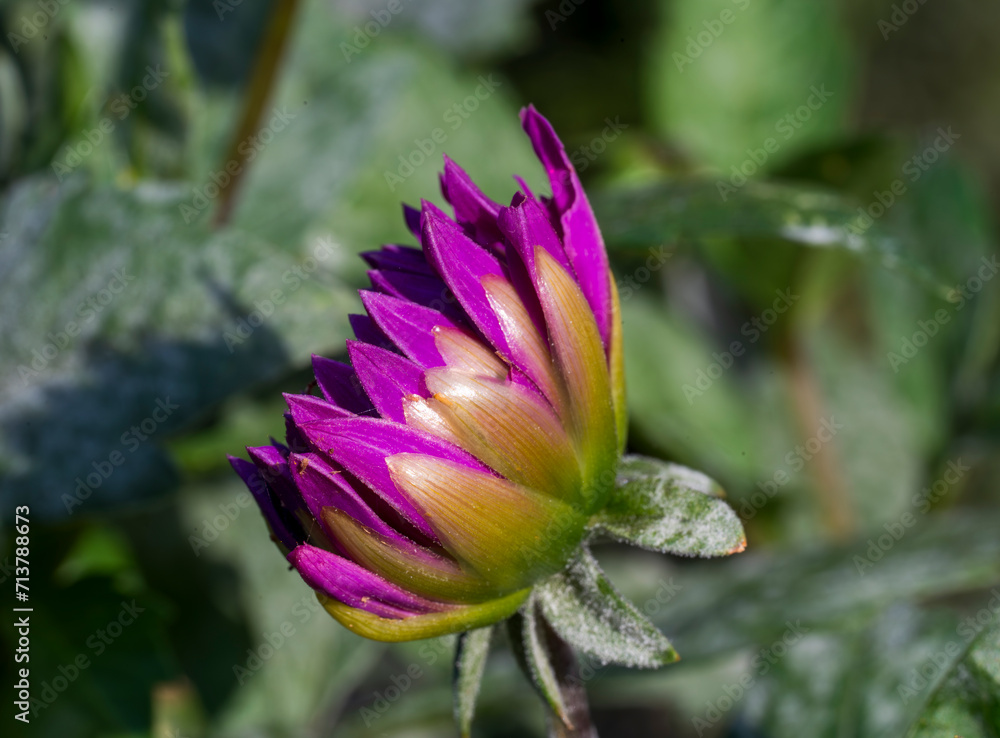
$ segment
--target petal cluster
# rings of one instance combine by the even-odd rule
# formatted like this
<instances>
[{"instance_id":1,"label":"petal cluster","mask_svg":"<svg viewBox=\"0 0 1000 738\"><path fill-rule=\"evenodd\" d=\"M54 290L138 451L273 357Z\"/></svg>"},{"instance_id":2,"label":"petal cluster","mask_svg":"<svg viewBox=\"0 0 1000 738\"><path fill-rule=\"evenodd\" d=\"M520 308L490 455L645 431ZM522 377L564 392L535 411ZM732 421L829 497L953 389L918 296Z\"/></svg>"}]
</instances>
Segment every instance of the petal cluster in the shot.
<instances>
[{"instance_id":1,"label":"petal cluster","mask_svg":"<svg viewBox=\"0 0 1000 738\"><path fill-rule=\"evenodd\" d=\"M534 195L524 183L506 207L487 198L460 167L446 158L440 186L454 213L450 216L426 200L419 210L404 207L405 219L421 248L393 245L365 254L372 288L360 292L366 315L350 316L356 339L346 342L350 364L314 356L315 380L322 395L288 395L286 443L248 449L250 461L232 458L231 464L248 485L289 562L318 594L331 615L356 632L381 640L407 640L472 629L508 616L520 606L537 582L563 569L578 547L588 520L605 506L626 432L617 296L600 232L576 173L549 122L530 106L521 113L522 124L551 181L552 197Z\"/></svg>"}]
</instances>

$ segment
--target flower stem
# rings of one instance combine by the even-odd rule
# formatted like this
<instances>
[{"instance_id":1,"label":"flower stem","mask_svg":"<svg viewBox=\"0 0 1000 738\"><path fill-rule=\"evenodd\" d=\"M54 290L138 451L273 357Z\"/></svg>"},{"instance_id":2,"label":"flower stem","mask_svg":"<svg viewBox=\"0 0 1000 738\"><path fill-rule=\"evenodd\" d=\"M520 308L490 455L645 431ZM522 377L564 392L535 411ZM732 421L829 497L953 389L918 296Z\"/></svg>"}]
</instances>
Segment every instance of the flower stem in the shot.
<instances>
[{"instance_id":1,"label":"flower stem","mask_svg":"<svg viewBox=\"0 0 1000 738\"><path fill-rule=\"evenodd\" d=\"M810 467L814 479L817 498L828 534L835 540L847 540L852 534L856 525L856 516L846 482L833 444L828 442L822 444L813 457ZM802 439L807 439L815 435L825 419L823 393L804 341L793 329L786 334L781 354L790 377L790 389L793 408Z\"/></svg>"},{"instance_id":2,"label":"flower stem","mask_svg":"<svg viewBox=\"0 0 1000 738\"><path fill-rule=\"evenodd\" d=\"M216 228L228 222L235 203L235 196L247 167L247 150L243 143L255 133L264 107L271 94L299 0L282 0L276 3L266 28L249 82L239 125L232 138L222 168L233 166L235 171L227 185L220 187L221 192L213 223Z\"/></svg>"},{"instance_id":3,"label":"flower stem","mask_svg":"<svg viewBox=\"0 0 1000 738\"><path fill-rule=\"evenodd\" d=\"M551 658L551 662L557 678L562 698L572 727L568 726L554 714L549 716L549 738L599 738L592 721L585 686L580 674L579 663L570 645L555 632L544 618L540 616L540 622Z\"/></svg>"}]
</instances>

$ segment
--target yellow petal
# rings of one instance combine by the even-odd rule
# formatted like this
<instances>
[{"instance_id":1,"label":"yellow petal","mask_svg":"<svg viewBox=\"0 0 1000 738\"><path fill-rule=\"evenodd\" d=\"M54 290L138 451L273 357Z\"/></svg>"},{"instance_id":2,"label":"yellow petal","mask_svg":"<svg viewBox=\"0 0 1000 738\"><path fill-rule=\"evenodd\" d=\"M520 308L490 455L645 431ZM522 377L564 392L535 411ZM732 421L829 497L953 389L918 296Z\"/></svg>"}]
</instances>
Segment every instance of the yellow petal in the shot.
<instances>
[{"instance_id":1,"label":"yellow petal","mask_svg":"<svg viewBox=\"0 0 1000 738\"><path fill-rule=\"evenodd\" d=\"M360 523L345 513L329 506L323 510L323 517L336 539L343 547L353 561L387 580L416 594L436 600L459 602L478 602L496 597L500 592L478 576L466 572L454 560L411 542L393 541Z\"/></svg>"},{"instance_id":2,"label":"yellow petal","mask_svg":"<svg viewBox=\"0 0 1000 738\"><path fill-rule=\"evenodd\" d=\"M544 311L549 340L560 374L568 392L567 418L571 437L577 446L583 466L583 487L581 494L589 512L599 509L612 489L617 458L616 423L607 360L596 322L590 307L573 277L542 247L535 247L535 265L539 298Z\"/></svg>"},{"instance_id":3,"label":"yellow petal","mask_svg":"<svg viewBox=\"0 0 1000 738\"><path fill-rule=\"evenodd\" d=\"M442 368L435 368L425 372L427 387L435 396L426 404L447 423L456 443L508 479L518 484L574 503L581 484L579 460L560 420L545 400L530 390L502 381L470 376Z\"/></svg>"},{"instance_id":4,"label":"yellow petal","mask_svg":"<svg viewBox=\"0 0 1000 738\"><path fill-rule=\"evenodd\" d=\"M480 376L500 378L505 377L509 368L497 355L479 340L462 330L438 325L433 331L435 345L449 368Z\"/></svg>"},{"instance_id":5,"label":"yellow petal","mask_svg":"<svg viewBox=\"0 0 1000 738\"><path fill-rule=\"evenodd\" d=\"M481 472L451 461L422 454L404 453L388 457L387 462L393 482L423 514L448 552L474 569L477 574L504 591L515 591L559 570L582 538L585 517L568 504L485 472Z\"/></svg>"},{"instance_id":6,"label":"yellow petal","mask_svg":"<svg viewBox=\"0 0 1000 738\"><path fill-rule=\"evenodd\" d=\"M612 396L615 416L618 454L624 453L627 438L628 424L628 412L626 398L623 334L619 293L613 278L609 272L609 280L611 284L612 305L611 322L611 331L609 351L609 364Z\"/></svg>"}]
</instances>

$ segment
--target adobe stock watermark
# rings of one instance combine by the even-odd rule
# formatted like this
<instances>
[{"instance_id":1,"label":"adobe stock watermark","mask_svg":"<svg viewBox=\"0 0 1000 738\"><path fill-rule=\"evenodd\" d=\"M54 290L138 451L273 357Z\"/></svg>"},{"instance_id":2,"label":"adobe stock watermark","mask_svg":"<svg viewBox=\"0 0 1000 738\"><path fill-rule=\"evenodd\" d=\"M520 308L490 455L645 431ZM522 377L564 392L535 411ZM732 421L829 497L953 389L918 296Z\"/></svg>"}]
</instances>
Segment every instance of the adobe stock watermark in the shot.
<instances>
[{"instance_id":1,"label":"adobe stock watermark","mask_svg":"<svg viewBox=\"0 0 1000 738\"><path fill-rule=\"evenodd\" d=\"M390 190L394 192L396 187L404 182L415 173L416 169L423 165L464 123L503 83L492 74L478 76L479 83L472 93L443 111L442 122L446 127L436 127L430 131L427 137L414 139L415 148L406 154L401 154L397 157L399 163L395 171L384 170L384 179Z\"/></svg>"},{"instance_id":2,"label":"adobe stock watermark","mask_svg":"<svg viewBox=\"0 0 1000 738\"><path fill-rule=\"evenodd\" d=\"M706 701L704 714L692 717L692 724L699 736L704 735L705 731L710 730L723 719L724 715L736 706L756 683L758 679L768 673L811 629L802 625L800 619L794 622L786 621L786 629L780 638L758 651L752 658L750 664L751 670L743 674L736 682L724 685L722 689L723 694L713 700Z\"/></svg>"},{"instance_id":3,"label":"adobe stock watermark","mask_svg":"<svg viewBox=\"0 0 1000 738\"><path fill-rule=\"evenodd\" d=\"M142 81L127 93L123 93L111 99L108 104L108 110L115 115L103 116L93 128L85 129L81 134L83 139L73 144L67 144L62 153L61 161L53 159L51 167L60 182L84 162L113 133L117 124L126 119L170 74L159 66L147 66Z\"/></svg>"},{"instance_id":4,"label":"adobe stock watermark","mask_svg":"<svg viewBox=\"0 0 1000 738\"><path fill-rule=\"evenodd\" d=\"M577 655L577 670L566 678L567 683L581 688L598 678L614 666L609 663L603 663L598 657L581 653ZM672 577L667 580L659 580L657 592L638 608L648 616L654 616L683 589L682 585L675 584Z\"/></svg>"},{"instance_id":5,"label":"adobe stock watermark","mask_svg":"<svg viewBox=\"0 0 1000 738\"><path fill-rule=\"evenodd\" d=\"M630 299L651 279L653 275L661 270L666 263L675 254L674 250L667 250L666 246L662 244L657 247L650 247L644 263L629 274L616 280L620 301L624 302Z\"/></svg>"},{"instance_id":6,"label":"adobe stock watermark","mask_svg":"<svg viewBox=\"0 0 1000 738\"><path fill-rule=\"evenodd\" d=\"M275 312L277 308L285 304L288 298L314 277L321 263L342 253L341 246L328 238L323 238L318 240L311 253L302 262L291 267L281 274L280 280L283 286L272 289L265 298L254 301L254 308L245 316L238 318L223 334L223 340L230 354L234 353L237 347L247 341Z\"/></svg>"},{"instance_id":7,"label":"adobe stock watermark","mask_svg":"<svg viewBox=\"0 0 1000 738\"><path fill-rule=\"evenodd\" d=\"M362 25L356 25L353 30L352 43L340 42L340 48L346 62L349 63L367 47L391 22L404 8L403 0L388 0L384 8L370 10L371 20L366 22ZM413 0L406 0L407 4Z\"/></svg>"},{"instance_id":8,"label":"adobe stock watermark","mask_svg":"<svg viewBox=\"0 0 1000 738\"><path fill-rule=\"evenodd\" d=\"M788 289L775 291L776 297L771 307L764 310L760 316L756 316L742 325L740 333L747 338L746 342L740 339L733 341L725 351L712 353L713 361L706 367L697 371L693 384L688 383L681 386L689 405L693 405L696 398L703 396L723 374L734 365L736 359L744 355L747 346L755 343L777 322L780 317L802 297L793 293Z\"/></svg>"},{"instance_id":9,"label":"adobe stock watermark","mask_svg":"<svg viewBox=\"0 0 1000 738\"><path fill-rule=\"evenodd\" d=\"M797 445L785 455L784 462L787 469L794 473L800 472L826 444L830 442L845 426L835 420L835 415L828 418L822 418L815 434L802 443ZM777 493L779 489L788 483L792 477L786 469L780 469L775 471L771 479L758 482L759 490L741 501L740 514L744 520L752 519Z\"/></svg>"},{"instance_id":10,"label":"adobe stock watermark","mask_svg":"<svg viewBox=\"0 0 1000 738\"><path fill-rule=\"evenodd\" d=\"M948 309L940 308L927 320L918 320L917 329L909 336L901 336L899 352L889 351L886 356L893 373L898 373L900 368L916 357L920 350L928 345L931 341L950 321L952 316ZM1000 270L1000 263L995 255L989 258L982 257L980 266L975 274L963 283L955 286L948 295L948 301L954 304L953 312L960 312Z\"/></svg>"},{"instance_id":11,"label":"adobe stock watermark","mask_svg":"<svg viewBox=\"0 0 1000 738\"><path fill-rule=\"evenodd\" d=\"M418 652L420 662L411 662L402 672L391 675L389 679L391 683L379 690L373 690L371 702L359 708L359 713L363 720L366 728L369 728L389 711L405 693L424 677L425 673L424 669L431 666L441 658L450 659L455 647L455 638L446 636L429 640L422 645Z\"/></svg>"},{"instance_id":12,"label":"adobe stock watermark","mask_svg":"<svg viewBox=\"0 0 1000 738\"><path fill-rule=\"evenodd\" d=\"M180 406L170 401L169 397L157 398L149 415L122 433L119 440L122 449L115 449L104 459L92 462L93 471L89 473L85 477L79 476L74 480L77 485L72 494L65 493L60 497L65 507L67 514L73 514L74 509L83 504L114 472L126 462L129 457L125 452L132 454L139 449L141 445L156 433L162 425Z\"/></svg>"},{"instance_id":13,"label":"adobe stock watermark","mask_svg":"<svg viewBox=\"0 0 1000 738\"><path fill-rule=\"evenodd\" d=\"M212 6L216 13L219 20L223 20L226 15L233 12L243 4L244 0L213 0Z\"/></svg>"},{"instance_id":14,"label":"adobe stock watermark","mask_svg":"<svg viewBox=\"0 0 1000 738\"><path fill-rule=\"evenodd\" d=\"M586 0L561 0L555 10L551 9L546 10L545 15L546 21L549 23L550 29L554 31L560 23L567 21Z\"/></svg>"},{"instance_id":15,"label":"adobe stock watermark","mask_svg":"<svg viewBox=\"0 0 1000 738\"><path fill-rule=\"evenodd\" d=\"M604 663L595 656L591 656L581 653L577 655L578 663L577 673L568 675L567 683L582 686L593 680L612 667L611 663ZM654 616L682 590L683 586L674 582L671 576L668 580L659 579L657 592L638 608L647 616Z\"/></svg>"},{"instance_id":16,"label":"adobe stock watermark","mask_svg":"<svg viewBox=\"0 0 1000 738\"><path fill-rule=\"evenodd\" d=\"M857 207L858 215L846 226L852 235L861 236L895 204L896 200L908 191L907 182L914 184L946 152L950 149L954 142L961 138L961 134L956 133L949 128L937 128L937 135L931 144L905 162L901 168L902 177L897 178L891 182L886 190L877 190L873 192L873 200L866 205Z\"/></svg>"},{"instance_id":17,"label":"adobe stock watermark","mask_svg":"<svg viewBox=\"0 0 1000 738\"><path fill-rule=\"evenodd\" d=\"M687 43L684 49L684 53L674 52L671 57L679 71L683 72L685 67L694 63L695 59L699 58L722 34L728 26L736 20L737 14L731 9L727 8L722 10L717 18L703 21L704 29L693 35L688 35L686 39ZM745 11L750 4L750 0L731 0L740 12Z\"/></svg>"},{"instance_id":18,"label":"adobe stock watermark","mask_svg":"<svg viewBox=\"0 0 1000 738\"><path fill-rule=\"evenodd\" d=\"M883 526L885 533L875 538L868 538L865 556L855 555L852 560L859 575L863 576L890 550L903 538L907 531L917 523L917 515L908 510L901 514L897 520L887 523ZM911 507L916 508L920 515L926 515L935 503L942 499L970 470L960 458L956 461L948 461L946 469L940 478L911 498Z\"/></svg>"},{"instance_id":19,"label":"adobe stock watermark","mask_svg":"<svg viewBox=\"0 0 1000 738\"><path fill-rule=\"evenodd\" d=\"M85 644L88 650L77 653L74 658L56 668L58 674L42 681L38 695L24 702L14 702L21 715L30 711L32 717L38 717L44 709L49 707L78 679L82 672L91 667L94 658L101 656L146 609L137 605L134 599L129 602L121 601L118 613L103 626L87 637Z\"/></svg>"},{"instance_id":20,"label":"adobe stock watermark","mask_svg":"<svg viewBox=\"0 0 1000 738\"><path fill-rule=\"evenodd\" d=\"M963 619L956 628L956 637L947 642L941 649L934 652L919 666L911 669L902 683L897 686L897 694L904 705L934 684L964 651L967 645L983 630L995 622L1000 611L1000 590L993 588L990 593L992 596L985 606L972 615Z\"/></svg>"},{"instance_id":21,"label":"adobe stock watermark","mask_svg":"<svg viewBox=\"0 0 1000 738\"><path fill-rule=\"evenodd\" d=\"M46 342L32 350L30 363L18 365L18 375L24 387L39 376L60 353L71 345L76 338L80 336L85 326L89 324L120 295L135 278L135 274L129 274L126 267L113 270L107 284L80 303L75 312L77 319L68 321L62 328L45 334Z\"/></svg>"},{"instance_id":22,"label":"adobe stock watermark","mask_svg":"<svg viewBox=\"0 0 1000 738\"><path fill-rule=\"evenodd\" d=\"M255 476L246 483L251 489L242 489L231 502L217 504L218 513L203 519L200 528L196 527L201 535L189 535L188 540L196 557L200 557L201 551L217 540L240 516L244 510L251 508L256 509L254 502L254 495L268 495L268 485L281 478L281 472L270 468L264 469L258 468ZM299 453L310 450L302 447L293 440L288 443L291 451ZM364 394L362 386L356 375L351 377L351 381L359 395Z\"/></svg>"},{"instance_id":23,"label":"adobe stock watermark","mask_svg":"<svg viewBox=\"0 0 1000 738\"><path fill-rule=\"evenodd\" d=\"M892 12L888 19L879 19L876 24L881 33L884 40L888 40L889 36L893 33L898 31L908 22L909 18L917 12L928 0L903 0L903 3L894 3L892 6Z\"/></svg>"},{"instance_id":24,"label":"adobe stock watermark","mask_svg":"<svg viewBox=\"0 0 1000 738\"><path fill-rule=\"evenodd\" d=\"M450 659L454 650L454 639L449 637L428 640L419 650L420 662L412 662L403 670L390 676L388 685L371 693L372 700L358 709L366 728L370 728L394 706L404 694L426 675L424 669L436 663L439 658ZM658 580L656 592L638 608L648 616L654 616L684 588L671 578ZM568 682L581 685L591 681L611 666L601 663L597 658L578 654L579 671L568 678Z\"/></svg>"},{"instance_id":25,"label":"adobe stock watermark","mask_svg":"<svg viewBox=\"0 0 1000 738\"><path fill-rule=\"evenodd\" d=\"M21 17L20 33L8 32L7 39L14 53L19 53L20 47L26 44L32 39L44 34L50 24L63 7L69 4L70 0L36 0L35 5L39 10Z\"/></svg>"},{"instance_id":26,"label":"adobe stock watermark","mask_svg":"<svg viewBox=\"0 0 1000 738\"><path fill-rule=\"evenodd\" d=\"M272 657L298 633L298 628L309 622L315 614L325 611L323 607L314 595L305 595L293 605L290 612L293 617L287 618L272 630L261 632L262 640L255 648L247 648L245 662L232 665L232 670L239 685L243 685L263 668Z\"/></svg>"},{"instance_id":27,"label":"adobe stock watermark","mask_svg":"<svg viewBox=\"0 0 1000 738\"><path fill-rule=\"evenodd\" d=\"M746 149L747 158L738 165L732 165L729 181L717 180L716 187L724 203L729 196L736 193L761 169L771 156L778 152L783 144L792 138L835 93L826 89L826 85L822 84L818 88L814 85L810 87L809 94L804 103L777 120L774 126L775 133L781 138L769 137L764 140L759 148Z\"/></svg>"},{"instance_id":28,"label":"adobe stock watermark","mask_svg":"<svg viewBox=\"0 0 1000 738\"><path fill-rule=\"evenodd\" d=\"M226 503L221 503L217 506L220 513L210 518L205 518L200 529L200 535L192 535L187 538L196 557L200 557L200 551L219 538L222 533L239 517L243 510L254 506L254 500L251 494L245 490L237 494L234 501Z\"/></svg>"},{"instance_id":29,"label":"adobe stock watermark","mask_svg":"<svg viewBox=\"0 0 1000 738\"><path fill-rule=\"evenodd\" d=\"M605 126L600 135L596 136L588 143L575 148L569 155L570 160L578 174L587 170L592 162L607 150L608 145L615 141L623 131L629 128L629 124L621 123L618 115L614 119L608 118L604 119ZM571 176L566 172L565 177Z\"/></svg>"},{"instance_id":30,"label":"adobe stock watermark","mask_svg":"<svg viewBox=\"0 0 1000 738\"><path fill-rule=\"evenodd\" d=\"M266 125L255 133L247 137L237 145L237 152L243 157L242 161L238 159L230 159L220 171L211 170L208 174L210 181L192 189L192 195L189 200L178 204L178 211L186 224L191 223L212 203L231 182L233 178L241 173L244 166L254 161L275 138L277 134L285 130L291 122L297 117L297 113L289 112L285 106L280 109L273 107L271 117Z\"/></svg>"}]
</instances>

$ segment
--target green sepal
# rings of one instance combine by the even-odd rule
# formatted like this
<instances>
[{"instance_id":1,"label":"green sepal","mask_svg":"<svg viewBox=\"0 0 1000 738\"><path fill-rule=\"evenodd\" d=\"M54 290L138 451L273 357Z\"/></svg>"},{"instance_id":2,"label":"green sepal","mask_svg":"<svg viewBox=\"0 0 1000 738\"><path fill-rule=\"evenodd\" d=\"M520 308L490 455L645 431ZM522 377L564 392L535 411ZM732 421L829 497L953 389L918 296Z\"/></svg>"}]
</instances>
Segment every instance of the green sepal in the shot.
<instances>
[{"instance_id":1,"label":"green sepal","mask_svg":"<svg viewBox=\"0 0 1000 738\"><path fill-rule=\"evenodd\" d=\"M454 708L456 722L459 726L462 738L469 738L477 699L488 656L490 643L494 626L490 626L461 633L457 642L453 673Z\"/></svg>"},{"instance_id":2,"label":"green sepal","mask_svg":"<svg viewBox=\"0 0 1000 738\"><path fill-rule=\"evenodd\" d=\"M640 456L625 456L620 462L615 488L605 508L590 519L589 527L593 534L604 534L617 540L649 550L680 555L709 557L730 555L745 550L746 540L742 524L736 513L722 498L724 493L719 485L706 475L683 466Z\"/></svg>"},{"instance_id":3,"label":"green sepal","mask_svg":"<svg viewBox=\"0 0 1000 738\"><path fill-rule=\"evenodd\" d=\"M604 664L612 663L636 668L655 668L677 661L679 657L667 638L630 602L613 587L586 546L581 546L579 552L564 571L548 579L535 589L541 611L556 633L574 647Z\"/></svg>"},{"instance_id":4,"label":"green sepal","mask_svg":"<svg viewBox=\"0 0 1000 738\"><path fill-rule=\"evenodd\" d=\"M522 671L538 693L546 702L554 715L567 726L571 727L566 706L552 659L553 655L550 651L543 629L547 626L537 612L535 597L532 597L521 610L507 621L509 637L515 657Z\"/></svg>"}]
</instances>

